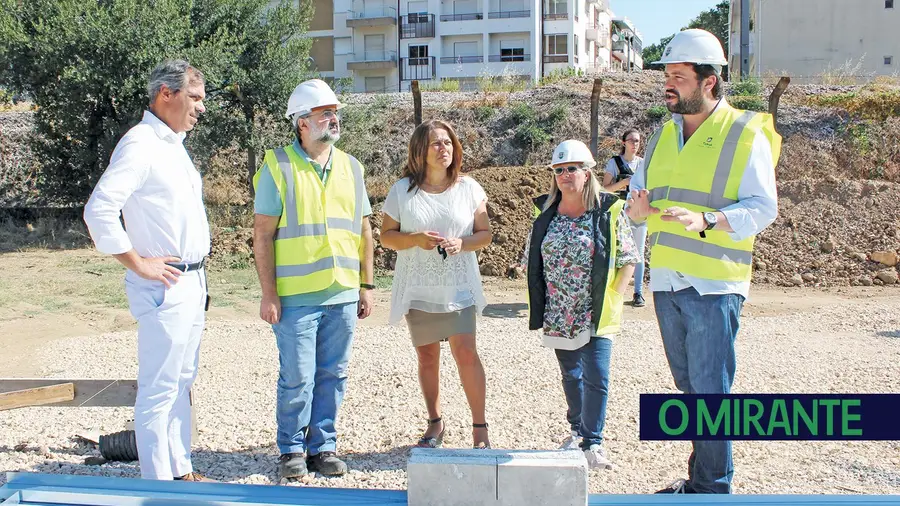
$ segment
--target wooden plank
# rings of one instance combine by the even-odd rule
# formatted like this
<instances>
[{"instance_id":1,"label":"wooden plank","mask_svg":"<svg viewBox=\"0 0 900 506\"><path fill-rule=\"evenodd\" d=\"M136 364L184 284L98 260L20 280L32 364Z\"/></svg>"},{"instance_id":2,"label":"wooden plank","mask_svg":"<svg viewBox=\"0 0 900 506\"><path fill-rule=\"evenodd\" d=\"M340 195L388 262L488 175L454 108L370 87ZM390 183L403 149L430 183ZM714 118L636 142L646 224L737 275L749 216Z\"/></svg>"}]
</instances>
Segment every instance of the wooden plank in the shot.
<instances>
[{"instance_id":1,"label":"wooden plank","mask_svg":"<svg viewBox=\"0 0 900 506\"><path fill-rule=\"evenodd\" d=\"M0 411L31 406L36 406L74 400L75 396L73 383L63 383L51 385L25 389L4 393L0 393Z\"/></svg>"},{"instance_id":2,"label":"wooden plank","mask_svg":"<svg viewBox=\"0 0 900 506\"><path fill-rule=\"evenodd\" d=\"M113 407L134 406L137 390L137 381L128 379L121 380L99 379L48 379L26 378L0 378L0 393L37 388L64 383L72 383L74 387L74 398L67 401L57 402L51 405L57 407Z\"/></svg>"}]
</instances>

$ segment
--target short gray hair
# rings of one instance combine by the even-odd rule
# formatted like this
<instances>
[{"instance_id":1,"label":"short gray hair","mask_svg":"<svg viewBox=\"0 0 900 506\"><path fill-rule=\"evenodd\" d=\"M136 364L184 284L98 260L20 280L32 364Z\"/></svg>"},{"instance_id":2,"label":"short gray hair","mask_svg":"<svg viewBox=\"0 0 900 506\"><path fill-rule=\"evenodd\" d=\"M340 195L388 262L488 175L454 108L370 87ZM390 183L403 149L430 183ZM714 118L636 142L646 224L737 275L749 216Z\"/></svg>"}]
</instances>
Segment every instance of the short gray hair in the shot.
<instances>
[{"instance_id":1,"label":"short gray hair","mask_svg":"<svg viewBox=\"0 0 900 506\"><path fill-rule=\"evenodd\" d=\"M154 101L164 85L174 92L178 92L191 82L205 82L205 78L200 70L192 66L186 60L172 59L167 59L160 63L151 73L147 88L151 104Z\"/></svg>"}]
</instances>

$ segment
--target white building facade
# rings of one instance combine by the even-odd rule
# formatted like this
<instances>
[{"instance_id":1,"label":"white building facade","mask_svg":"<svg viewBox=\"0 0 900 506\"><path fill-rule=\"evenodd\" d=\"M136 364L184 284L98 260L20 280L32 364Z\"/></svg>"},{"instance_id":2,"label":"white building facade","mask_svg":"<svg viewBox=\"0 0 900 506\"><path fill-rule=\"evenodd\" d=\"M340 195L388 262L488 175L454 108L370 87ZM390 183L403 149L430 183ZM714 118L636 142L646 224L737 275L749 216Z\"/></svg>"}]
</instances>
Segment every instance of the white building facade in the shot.
<instances>
[{"instance_id":1,"label":"white building facade","mask_svg":"<svg viewBox=\"0 0 900 506\"><path fill-rule=\"evenodd\" d=\"M325 78L354 92L388 92L408 89L414 79L425 85L443 80L459 80L461 89L473 89L481 79L501 77L533 83L554 72L572 69L594 72L625 68L640 69L640 35L627 19L615 17L609 8L608 0L314 0L316 10L307 35L313 38L311 56L316 70Z\"/></svg>"}]
</instances>

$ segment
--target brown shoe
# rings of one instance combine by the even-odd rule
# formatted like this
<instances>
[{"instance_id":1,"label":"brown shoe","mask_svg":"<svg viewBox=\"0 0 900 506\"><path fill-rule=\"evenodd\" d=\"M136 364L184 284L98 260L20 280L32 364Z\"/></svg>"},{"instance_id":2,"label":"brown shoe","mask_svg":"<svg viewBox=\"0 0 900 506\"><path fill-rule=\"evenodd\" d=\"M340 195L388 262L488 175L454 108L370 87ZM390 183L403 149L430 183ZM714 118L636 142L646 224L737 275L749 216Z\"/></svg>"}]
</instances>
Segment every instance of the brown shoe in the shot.
<instances>
[{"instance_id":1,"label":"brown shoe","mask_svg":"<svg viewBox=\"0 0 900 506\"><path fill-rule=\"evenodd\" d=\"M216 482L218 481L206 477L196 472L192 472L181 476L173 478L177 481L196 482Z\"/></svg>"}]
</instances>

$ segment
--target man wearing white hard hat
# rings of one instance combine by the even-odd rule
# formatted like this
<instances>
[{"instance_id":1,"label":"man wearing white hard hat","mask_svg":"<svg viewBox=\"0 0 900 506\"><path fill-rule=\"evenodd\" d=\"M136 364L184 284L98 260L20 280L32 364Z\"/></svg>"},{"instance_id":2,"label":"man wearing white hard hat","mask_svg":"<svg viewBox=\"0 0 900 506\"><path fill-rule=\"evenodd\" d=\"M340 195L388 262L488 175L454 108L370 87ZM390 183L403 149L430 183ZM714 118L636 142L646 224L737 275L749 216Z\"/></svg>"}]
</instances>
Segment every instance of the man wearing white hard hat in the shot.
<instances>
[{"instance_id":1,"label":"man wearing white hard hat","mask_svg":"<svg viewBox=\"0 0 900 506\"><path fill-rule=\"evenodd\" d=\"M529 306L529 329L543 331L543 345L554 349L560 368L570 430L562 444L562 449L581 449L590 467L596 469L612 469L613 465L602 444L609 387L610 365L613 339L620 332L623 307L623 295L640 257L627 219L622 211L625 203L614 194L605 191L592 169L597 164L585 143L575 140L565 140L554 150L550 166L550 192L542 202L526 245Z\"/></svg>"},{"instance_id":2,"label":"man wearing white hard hat","mask_svg":"<svg viewBox=\"0 0 900 506\"><path fill-rule=\"evenodd\" d=\"M266 151L264 164L254 177L255 198L254 253L262 291L260 318L272 325L278 347L280 364L276 404L277 442L280 453L279 472L284 479L298 478L313 470L328 476L344 475L348 466L336 456L336 418L344 393L356 320L368 317L372 309L373 269L373 241L369 218L371 210L363 179L364 168L357 159L333 146L341 134L338 112L343 106L326 82L314 78L298 85L289 99L285 117L291 121L295 138L291 145Z\"/></svg>"},{"instance_id":3,"label":"man wearing white hard hat","mask_svg":"<svg viewBox=\"0 0 900 506\"><path fill-rule=\"evenodd\" d=\"M723 99L721 69L727 62L717 37L705 30L693 29L681 31L668 43L658 64L665 64L665 102L673 117L649 139L642 168L633 176L627 214L636 222L648 221L650 256L650 288L668 362L677 388L688 394L730 394L736 366L735 341L739 327L741 308L749 293L754 237L775 220L777 213L775 169L781 150L781 137L776 133L771 115L735 109ZM694 441L686 480L680 480L659 493L731 493L734 472L731 441Z\"/></svg>"}]
</instances>

